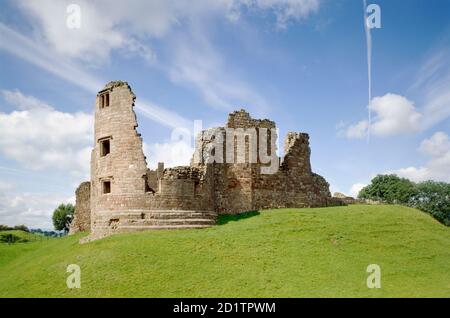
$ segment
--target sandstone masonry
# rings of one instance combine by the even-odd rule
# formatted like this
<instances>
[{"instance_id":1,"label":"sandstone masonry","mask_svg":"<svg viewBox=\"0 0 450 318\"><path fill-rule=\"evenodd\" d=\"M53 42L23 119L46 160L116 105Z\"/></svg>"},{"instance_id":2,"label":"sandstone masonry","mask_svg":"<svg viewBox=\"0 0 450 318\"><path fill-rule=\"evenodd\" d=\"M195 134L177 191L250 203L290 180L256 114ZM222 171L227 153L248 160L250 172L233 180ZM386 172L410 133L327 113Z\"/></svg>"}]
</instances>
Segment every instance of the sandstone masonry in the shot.
<instances>
[{"instance_id":1,"label":"sandstone masonry","mask_svg":"<svg viewBox=\"0 0 450 318\"><path fill-rule=\"evenodd\" d=\"M156 170L148 169L142 146L142 138L136 130L138 126L134 109L135 96L127 82L115 81L109 83L97 95L95 106L94 146L91 157L91 181L80 185L76 193L77 199L75 217L69 233L91 229L91 233L84 241L122 232L155 229L201 228L214 225L219 214L232 214L267 208L296 207L316 207L342 204L341 200L331 197L328 184L324 178L312 172L310 162L309 135L302 133L288 132L284 145L284 158L278 158L272 145L276 137L275 122L266 119L262 120L253 119L244 109L231 113L226 126L204 130L197 136L195 150L190 166L167 168L161 162ZM261 162L260 158L253 158L253 151L267 153L273 163ZM276 169L270 173L264 172L274 164ZM268 138L261 137L267 130Z\"/></svg>"}]
</instances>

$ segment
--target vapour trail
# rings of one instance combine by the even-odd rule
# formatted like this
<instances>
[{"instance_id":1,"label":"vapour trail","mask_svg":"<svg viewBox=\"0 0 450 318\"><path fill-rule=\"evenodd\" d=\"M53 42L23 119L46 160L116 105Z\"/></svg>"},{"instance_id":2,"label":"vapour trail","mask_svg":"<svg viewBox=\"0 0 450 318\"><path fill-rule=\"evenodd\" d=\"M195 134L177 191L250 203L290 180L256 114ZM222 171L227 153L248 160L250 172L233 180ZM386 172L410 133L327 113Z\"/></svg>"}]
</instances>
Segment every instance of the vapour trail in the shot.
<instances>
[{"instance_id":1,"label":"vapour trail","mask_svg":"<svg viewBox=\"0 0 450 318\"><path fill-rule=\"evenodd\" d=\"M366 37L367 55L368 78L368 120L367 137L367 141L370 142L371 124L371 113L372 91L372 43L371 30L367 23L367 10L366 12L367 5L367 1L363 0L363 6L364 14L363 13L364 20L364 25Z\"/></svg>"}]
</instances>

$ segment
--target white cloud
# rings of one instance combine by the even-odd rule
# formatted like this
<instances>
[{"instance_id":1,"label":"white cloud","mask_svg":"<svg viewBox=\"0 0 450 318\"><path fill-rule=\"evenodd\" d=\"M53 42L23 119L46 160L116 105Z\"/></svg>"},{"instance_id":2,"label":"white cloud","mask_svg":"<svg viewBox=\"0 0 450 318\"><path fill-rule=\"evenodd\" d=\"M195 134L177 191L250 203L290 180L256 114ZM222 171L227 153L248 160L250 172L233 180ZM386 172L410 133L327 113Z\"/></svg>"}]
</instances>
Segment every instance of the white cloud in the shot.
<instances>
[{"instance_id":1,"label":"white cloud","mask_svg":"<svg viewBox=\"0 0 450 318\"><path fill-rule=\"evenodd\" d=\"M365 187L368 185L366 184L361 183L357 183L352 185L349 191L350 195L355 198L357 197L359 192Z\"/></svg>"},{"instance_id":2,"label":"white cloud","mask_svg":"<svg viewBox=\"0 0 450 318\"><path fill-rule=\"evenodd\" d=\"M374 97L371 104L371 109L376 115L370 128L373 133L378 136L387 136L405 133L408 133L420 131L422 115L416 111L414 104L403 96L389 93L381 97Z\"/></svg>"},{"instance_id":3,"label":"white cloud","mask_svg":"<svg viewBox=\"0 0 450 318\"><path fill-rule=\"evenodd\" d=\"M404 97L396 94L389 93L381 97L377 97L373 98L370 107L374 114L375 115L371 124L366 120L361 121L354 125L350 125L347 129L345 135L349 138L364 138L369 132L369 128L371 134L376 136L383 137L417 132L422 129L422 122L423 115L417 111L413 103Z\"/></svg>"},{"instance_id":4,"label":"white cloud","mask_svg":"<svg viewBox=\"0 0 450 318\"><path fill-rule=\"evenodd\" d=\"M0 180L0 191L5 191L10 190L14 188L14 184L6 182Z\"/></svg>"},{"instance_id":5,"label":"white cloud","mask_svg":"<svg viewBox=\"0 0 450 318\"><path fill-rule=\"evenodd\" d=\"M51 217L54 210L60 203L70 203L74 204L73 199L61 195L57 195L50 193L25 193L21 194L7 193L0 193L0 224L5 224L11 226L23 224L29 227L34 228L53 229L52 221Z\"/></svg>"},{"instance_id":6,"label":"white cloud","mask_svg":"<svg viewBox=\"0 0 450 318\"><path fill-rule=\"evenodd\" d=\"M164 143L160 143L148 144L144 143L143 148L144 148L144 152L147 158L148 167L152 169L158 168L157 167L158 162L164 162L165 167L185 166L189 164L194 150L192 148L190 143L183 140L178 140L174 141L169 141Z\"/></svg>"},{"instance_id":7,"label":"white cloud","mask_svg":"<svg viewBox=\"0 0 450 318\"><path fill-rule=\"evenodd\" d=\"M89 167L90 151L92 147L92 139L93 119L91 114L79 112L75 113L67 113L58 111L45 103L33 97L24 95L18 91L2 91L5 100L21 110L8 113L0 112L0 152L6 157L18 161L24 166L33 170L50 169L63 169L79 175L87 174Z\"/></svg>"},{"instance_id":8,"label":"white cloud","mask_svg":"<svg viewBox=\"0 0 450 318\"><path fill-rule=\"evenodd\" d=\"M308 16L310 14L317 11L319 8L319 0L259 0L255 0L250 2L262 9L270 9L274 11L277 19L277 26L280 28L286 28L287 24L289 20L298 20Z\"/></svg>"},{"instance_id":9,"label":"white cloud","mask_svg":"<svg viewBox=\"0 0 450 318\"><path fill-rule=\"evenodd\" d=\"M442 132L436 132L432 137L421 142L419 149L422 153L426 154L432 157L439 157L445 154L450 151L450 141L449 137L446 133Z\"/></svg>"},{"instance_id":10,"label":"white cloud","mask_svg":"<svg viewBox=\"0 0 450 318\"><path fill-rule=\"evenodd\" d=\"M367 134L369 123L367 120L364 120L357 123L358 124L351 125L347 128L345 132L345 136L350 139L360 139L364 138Z\"/></svg>"},{"instance_id":11,"label":"white cloud","mask_svg":"<svg viewBox=\"0 0 450 318\"><path fill-rule=\"evenodd\" d=\"M431 157L422 167L412 167L402 168L392 172L402 177L404 177L416 182L430 180L450 182L450 138L445 132L437 132L430 138L423 141L418 150Z\"/></svg>"}]
</instances>

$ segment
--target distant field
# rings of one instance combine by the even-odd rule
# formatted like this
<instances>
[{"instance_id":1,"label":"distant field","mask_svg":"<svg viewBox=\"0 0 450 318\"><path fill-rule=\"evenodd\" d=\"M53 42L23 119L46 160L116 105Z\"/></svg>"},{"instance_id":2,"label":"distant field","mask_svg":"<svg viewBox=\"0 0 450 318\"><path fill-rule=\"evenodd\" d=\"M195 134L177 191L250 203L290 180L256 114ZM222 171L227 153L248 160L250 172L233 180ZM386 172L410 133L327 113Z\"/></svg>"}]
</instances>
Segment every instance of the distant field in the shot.
<instances>
[{"instance_id":1,"label":"distant field","mask_svg":"<svg viewBox=\"0 0 450 318\"><path fill-rule=\"evenodd\" d=\"M250 213L243 217L222 218L217 226L200 230L154 231L117 235L82 245L77 242L84 234L68 237L13 244L0 243L0 297L450 297L450 229L420 211L400 206L355 206L311 209L282 209ZM81 268L81 289L68 289L66 285L66 268L68 264L78 264ZM368 264L380 264L382 289L369 289L366 285Z\"/></svg>"}]
</instances>

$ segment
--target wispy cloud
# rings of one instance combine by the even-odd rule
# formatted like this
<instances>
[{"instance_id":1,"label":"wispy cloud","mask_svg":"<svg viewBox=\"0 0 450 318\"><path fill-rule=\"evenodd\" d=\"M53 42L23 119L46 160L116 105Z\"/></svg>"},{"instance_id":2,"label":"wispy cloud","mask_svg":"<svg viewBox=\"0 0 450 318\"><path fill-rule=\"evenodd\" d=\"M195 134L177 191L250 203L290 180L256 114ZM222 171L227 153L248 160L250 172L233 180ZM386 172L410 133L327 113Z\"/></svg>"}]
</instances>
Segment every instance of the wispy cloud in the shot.
<instances>
[{"instance_id":1,"label":"wispy cloud","mask_svg":"<svg viewBox=\"0 0 450 318\"><path fill-rule=\"evenodd\" d=\"M429 138L424 140L418 149L422 153L428 156L429 159L423 166L417 167L412 166L396 170L391 172L403 177L407 178L413 181L419 182L429 180L450 182L450 174L448 173L450 170L450 138L446 132L437 132Z\"/></svg>"},{"instance_id":2,"label":"wispy cloud","mask_svg":"<svg viewBox=\"0 0 450 318\"><path fill-rule=\"evenodd\" d=\"M401 134L415 133L424 131L449 118L450 114L450 49L444 47L436 50L419 68L416 78L411 85L409 92L415 91L416 95L422 96L419 102L414 102L402 95L389 93L380 97L374 97L369 108L375 115L371 126L367 120L362 120L354 124L338 128L338 135L346 137L350 139L358 139L366 137L369 131L369 125L374 136L381 137L393 136Z\"/></svg>"},{"instance_id":3,"label":"wispy cloud","mask_svg":"<svg viewBox=\"0 0 450 318\"><path fill-rule=\"evenodd\" d=\"M200 94L206 104L213 108L229 111L240 106L244 106L254 113L262 114L268 111L269 104L264 97L257 93L255 89L250 85L233 74L233 69L225 63L222 57L213 46L210 39L210 35L204 30L204 26L193 23L188 26L188 30L177 36L171 44L170 51L174 53L169 59L164 67L168 73L171 80L175 83L190 87Z\"/></svg>"},{"instance_id":4,"label":"wispy cloud","mask_svg":"<svg viewBox=\"0 0 450 318\"><path fill-rule=\"evenodd\" d=\"M0 49L8 52L28 62L93 94L97 93L107 81L98 78L83 70L81 66L70 61L58 54L39 44L5 25L0 22L0 38L3 38L0 42ZM188 127L189 121L176 113L154 103L149 101L141 101L137 100L136 108L143 116L160 124L171 128L180 127Z\"/></svg>"}]
</instances>

